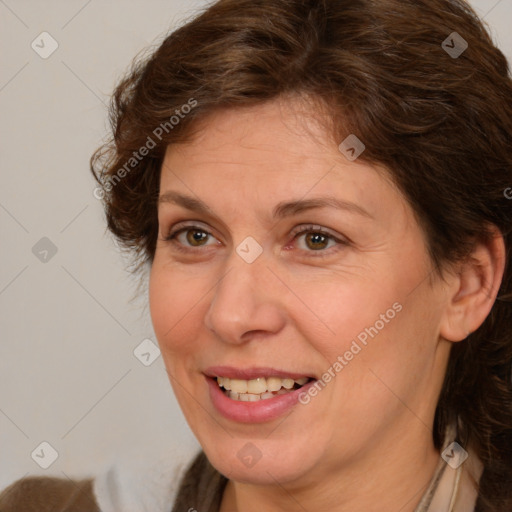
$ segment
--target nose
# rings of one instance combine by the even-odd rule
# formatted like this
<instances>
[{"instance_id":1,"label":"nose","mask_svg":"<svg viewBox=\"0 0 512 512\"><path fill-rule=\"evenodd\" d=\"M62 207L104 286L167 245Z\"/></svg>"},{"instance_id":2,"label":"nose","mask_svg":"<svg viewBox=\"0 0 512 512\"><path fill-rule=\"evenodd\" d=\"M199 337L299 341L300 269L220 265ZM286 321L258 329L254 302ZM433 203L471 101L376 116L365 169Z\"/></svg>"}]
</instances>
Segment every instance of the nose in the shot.
<instances>
[{"instance_id":1,"label":"nose","mask_svg":"<svg viewBox=\"0 0 512 512\"><path fill-rule=\"evenodd\" d=\"M228 270L216 285L213 297L204 319L206 327L217 335L222 341L232 344L241 344L254 338L278 333L284 327L286 320L285 310L278 297L283 297L282 284L268 268L263 255L252 263L247 263L234 252L227 265Z\"/></svg>"}]
</instances>

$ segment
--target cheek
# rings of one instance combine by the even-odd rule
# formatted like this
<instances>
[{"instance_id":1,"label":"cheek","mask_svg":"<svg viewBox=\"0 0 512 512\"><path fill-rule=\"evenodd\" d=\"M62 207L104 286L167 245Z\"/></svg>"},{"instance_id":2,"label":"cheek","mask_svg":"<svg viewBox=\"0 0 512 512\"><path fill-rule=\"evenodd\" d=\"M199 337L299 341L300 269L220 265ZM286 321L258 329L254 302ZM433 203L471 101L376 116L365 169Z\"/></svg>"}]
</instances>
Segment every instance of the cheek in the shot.
<instances>
[{"instance_id":1,"label":"cheek","mask_svg":"<svg viewBox=\"0 0 512 512\"><path fill-rule=\"evenodd\" d=\"M374 280L356 279L351 282L325 283L321 286L308 287L295 283L297 295L306 298L310 311L304 311L304 307L295 309L295 322L300 326L304 337L323 358L323 371L331 373L325 377L334 383L335 394L345 403L360 400L363 395L375 406L376 402L385 403L384 398L394 399L379 378L383 379L388 386L406 394L408 387L430 367L433 355L432 344L427 343L433 334L431 327L433 321L425 311L425 304L429 298L409 295L410 281L394 274L395 278Z\"/></svg>"},{"instance_id":2,"label":"cheek","mask_svg":"<svg viewBox=\"0 0 512 512\"><path fill-rule=\"evenodd\" d=\"M164 356L166 352L182 352L191 346L190 340L195 338L195 332L201 324L196 317L199 309L198 298L203 295L194 284L194 280L184 279L183 275L165 268L152 266L149 283L149 303L152 322L154 330Z\"/></svg>"},{"instance_id":3,"label":"cheek","mask_svg":"<svg viewBox=\"0 0 512 512\"><path fill-rule=\"evenodd\" d=\"M343 357L336 374L334 392L339 414L344 414L351 419L364 418L364 422L368 422L368 428L379 428L380 423L390 422L396 417L410 409L420 418L428 419L427 408L432 392L432 372L435 365L436 344L432 341L435 337L435 321L425 313L426 300L408 299L401 294L373 304L366 309L364 315L356 315L357 323L350 323L348 317L344 317L350 326L351 332L342 338L336 347L337 351L331 353L330 362L339 355ZM361 426L359 421L355 420L351 428L355 425ZM397 296L402 299L393 301ZM343 321L340 317L340 327Z\"/></svg>"},{"instance_id":4,"label":"cheek","mask_svg":"<svg viewBox=\"0 0 512 512\"><path fill-rule=\"evenodd\" d=\"M175 295L176 289L169 287L164 276L154 265L151 270L149 284L149 302L151 318L155 333L160 343L163 341L163 335L170 327L174 309L169 306L175 302Z\"/></svg>"},{"instance_id":5,"label":"cheek","mask_svg":"<svg viewBox=\"0 0 512 512\"><path fill-rule=\"evenodd\" d=\"M355 279L350 282L337 281L330 280L323 283L316 281L312 287L298 282L293 285L297 296L304 297L303 301L307 306L307 311L302 304L297 304L297 299L291 299L291 304L296 303L294 307L294 320L303 332L304 338L311 342L331 365L338 357L350 349L354 340L363 348L357 353L362 354L373 338L386 337L385 333L390 331L390 326L396 322L401 313L396 310L402 308L397 299L400 295L395 289L394 283L383 283L377 288L374 283L364 279Z\"/></svg>"}]
</instances>

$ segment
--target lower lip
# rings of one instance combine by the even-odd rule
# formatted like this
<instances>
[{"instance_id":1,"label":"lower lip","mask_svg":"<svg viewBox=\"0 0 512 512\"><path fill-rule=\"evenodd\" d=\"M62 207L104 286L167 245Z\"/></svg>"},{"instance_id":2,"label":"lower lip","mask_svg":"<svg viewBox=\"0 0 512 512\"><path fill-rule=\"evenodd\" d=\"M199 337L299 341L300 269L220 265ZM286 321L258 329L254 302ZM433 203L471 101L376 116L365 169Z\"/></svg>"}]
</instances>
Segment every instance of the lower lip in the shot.
<instances>
[{"instance_id":1,"label":"lower lip","mask_svg":"<svg viewBox=\"0 0 512 512\"><path fill-rule=\"evenodd\" d=\"M253 402L245 402L234 400L225 395L218 385L216 379L206 377L211 399L213 404L219 413L227 419L241 423L263 423L278 418L298 403L299 396L317 381L313 380L305 385L298 389L282 395L277 395L273 398L263 399Z\"/></svg>"}]
</instances>

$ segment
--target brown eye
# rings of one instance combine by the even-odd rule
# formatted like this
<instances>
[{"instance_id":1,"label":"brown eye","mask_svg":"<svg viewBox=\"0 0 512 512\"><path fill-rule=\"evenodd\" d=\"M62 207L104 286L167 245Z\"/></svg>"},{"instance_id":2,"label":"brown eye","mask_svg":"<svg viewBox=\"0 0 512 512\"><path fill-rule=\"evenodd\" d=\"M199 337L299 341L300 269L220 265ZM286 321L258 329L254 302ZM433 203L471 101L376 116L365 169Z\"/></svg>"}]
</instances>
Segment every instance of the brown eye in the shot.
<instances>
[{"instance_id":1,"label":"brown eye","mask_svg":"<svg viewBox=\"0 0 512 512\"><path fill-rule=\"evenodd\" d=\"M177 247L183 248L184 250L194 248L204 247L210 245L215 244L215 239L212 234L200 227L196 226L186 226L171 232L165 239L166 241L170 241L175 243Z\"/></svg>"},{"instance_id":2,"label":"brown eye","mask_svg":"<svg viewBox=\"0 0 512 512\"><path fill-rule=\"evenodd\" d=\"M324 234L311 232L311 233L306 234L305 239L306 244L309 249L316 250L320 250L326 248L328 244L329 237Z\"/></svg>"},{"instance_id":3,"label":"brown eye","mask_svg":"<svg viewBox=\"0 0 512 512\"><path fill-rule=\"evenodd\" d=\"M195 247L204 245L203 242L207 239L209 235L205 231L197 229L188 229L185 231L187 241L190 245Z\"/></svg>"},{"instance_id":4,"label":"brown eye","mask_svg":"<svg viewBox=\"0 0 512 512\"><path fill-rule=\"evenodd\" d=\"M316 257L331 256L336 252L345 248L349 245L349 241L330 232L318 225L308 225L304 226L300 226L291 232L296 244L296 248L300 250L302 254Z\"/></svg>"}]
</instances>

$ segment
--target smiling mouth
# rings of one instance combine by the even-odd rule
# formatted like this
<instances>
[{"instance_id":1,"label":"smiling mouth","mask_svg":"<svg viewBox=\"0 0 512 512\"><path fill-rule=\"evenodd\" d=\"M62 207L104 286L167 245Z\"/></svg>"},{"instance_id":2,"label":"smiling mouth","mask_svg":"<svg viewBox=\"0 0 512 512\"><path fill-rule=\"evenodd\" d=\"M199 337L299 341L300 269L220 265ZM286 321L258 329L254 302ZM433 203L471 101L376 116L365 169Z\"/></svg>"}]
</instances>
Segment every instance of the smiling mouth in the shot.
<instances>
[{"instance_id":1,"label":"smiling mouth","mask_svg":"<svg viewBox=\"0 0 512 512\"><path fill-rule=\"evenodd\" d=\"M219 387L224 394L232 400L239 401L252 402L274 398L275 396L287 394L299 389L314 379L306 377L297 379L273 377L262 377L250 380L234 379L223 377L216 377L215 379Z\"/></svg>"}]
</instances>

